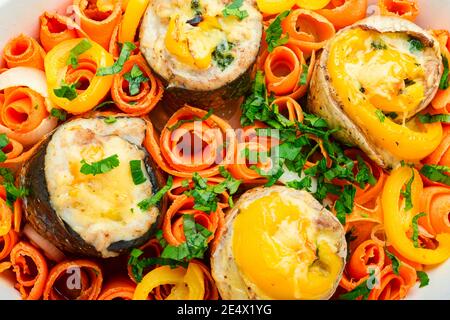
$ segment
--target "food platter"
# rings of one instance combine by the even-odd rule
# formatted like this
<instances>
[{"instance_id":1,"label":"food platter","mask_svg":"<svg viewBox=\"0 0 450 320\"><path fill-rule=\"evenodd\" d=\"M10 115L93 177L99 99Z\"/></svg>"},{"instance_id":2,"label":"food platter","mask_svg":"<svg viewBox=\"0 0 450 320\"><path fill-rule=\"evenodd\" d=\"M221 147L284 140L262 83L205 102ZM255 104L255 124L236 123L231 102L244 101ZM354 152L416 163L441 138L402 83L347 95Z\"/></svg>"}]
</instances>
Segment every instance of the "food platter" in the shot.
<instances>
[{"instance_id":1,"label":"food platter","mask_svg":"<svg viewBox=\"0 0 450 320\"><path fill-rule=\"evenodd\" d=\"M239 90L244 88L246 92L249 86L243 78L250 77L254 61L251 61L240 61L238 62L246 67L241 70L241 75L238 80L243 80L235 83L232 91L222 91L221 86L211 90L218 90L219 93L215 96L221 96L220 100L214 99L212 100L202 94L201 89L206 84L194 84L188 78L180 80L173 80L174 78L168 76L164 79L164 68L160 68L161 74L159 74L161 81L165 86L176 87L181 83L183 87L195 86L196 85L201 86L199 91L199 87L194 87L201 93L197 96L192 94L192 91L186 90L173 91L166 90L166 94L169 96L170 104L168 101L166 110L156 109L151 113L150 117L153 122L153 126L159 131L162 127L168 126L167 122L169 117L171 117L175 109L172 109L172 105L179 105L180 101L189 102L192 106L192 101L198 101L199 106L206 110L208 105L214 109L216 103L223 105L225 100L228 104L229 108L218 108L214 114L226 121L233 127L238 127L240 114L238 106L243 100L235 99L226 100L226 95L232 95L237 93L238 96L243 94ZM39 18L44 11L52 12L55 11L63 15L74 16L73 8L69 5L74 1L68 0L49 0L45 1L27 0L16 1L8 0L0 0L0 8L4 14L0 26L0 48L4 47L12 37L20 33L24 33L33 37L37 37L39 32ZM418 300L445 299L450 299L450 288L448 284L450 281L450 259L445 262L431 268L426 267L425 270L429 277L429 285L419 289L419 283L416 283L414 287L407 294L406 299ZM426 30L431 29L445 29L450 30L450 21L447 16L450 12L450 0L419 0L420 14L414 22ZM0 274L0 300L21 299L19 292L14 289L14 276L11 272L6 274ZM147 167L149 175L148 180L153 183L154 190L160 189L164 186L164 182L160 180L158 174L161 164L149 164ZM107 241L108 249L96 247L87 255L107 258L111 254L116 254L108 251L114 243ZM133 238L133 243L120 249L126 252L134 247L141 246L148 238L144 234L146 230L142 230L138 237ZM150 46L143 50L146 40L150 43L157 41L151 35L147 35L147 39L145 37L141 38L141 49L146 55L148 61L152 60L152 55L151 50L155 50ZM375 157L370 156L378 165L388 170L397 166L400 162L400 158L392 160L391 156L387 162L390 164L387 166L383 160L374 160ZM83 254L88 252L84 250L78 251L77 247L83 246L84 244L80 245L76 242L78 238L74 238L75 246L68 245L66 246L62 245L57 247L69 252L79 254ZM25 167L23 175L24 179L32 180L33 173L39 165L33 166L33 163L30 163L31 168ZM367 11L369 15L376 14L380 12L375 0L369 0L369 5ZM251 297L253 293L246 293L243 295L232 295L227 297L243 299ZM322 294L321 298L329 298L336 288L337 283L330 292ZM59 140L49 137L49 141L45 142L45 148L48 148L47 144L50 143L58 144ZM45 226L40 231L38 227L39 222L33 223L34 228L42 234L45 233ZM222 250L229 250L221 246L215 248L217 244L213 244L213 251L218 252ZM437 91L437 85L434 89L428 102L424 105L422 109L426 107ZM59 238L50 236L46 238L57 244ZM369 153L363 146L359 145L355 139L352 145L358 145L364 152ZM326 55L322 55L322 59L327 58L329 53L327 50L331 51L331 44L329 49L325 48ZM206 119L211 116L200 113L196 119L202 119L202 115ZM138 144L144 146L148 138L142 138ZM123 118L118 118L119 122L124 121L134 121L125 117ZM151 64L152 71L157 72L159 67ZM158 209L164 212L166 210L164 202ZM327 120L332 122L332 119L327 119L326 114L325 116L316 110L318 114ZM62 136L62 125L55 131ZM318 109L324 103L323 99L317 102ZM327 60L323 60L321 67L325 70ZM70 230L63 235L70 239L71 235ZM218 257L215 261L211 261L212 264L217 264L220 259ZM296 193L295 197L301 198L305 195L297 194ZM132 126L138 128L140 124L136 122ZM213 275L219 277L223 270ZM150 222L142 220L138 222L141 224ZM180 82L169 83L169 77L173 81L178 81ZM155 22L150 19L146 23L150 24ZM131 133L127 132L123 135L129 137ZM218 280L216 279L220 292L222 293ZM206 85L210 85L212 79L209 79ZM89 127L92 125L87 123L81 124ZM178 123L173 123L172 128L176 127ZM104 115L100 114L99 119L103 119ZM246 46L251 47L251 40ZM440 59L439 54L436 54L436 59ZM436 80L441 74L436 73ZM158 177L154 178L152 176L153 172ZM261 192L263 193L267 191L259 191L256 189L256 193ZM345 256L341 250L338 254ZM32 189L34 187L23 183ZM310 204L309 207L314 207L315 204ZM163 168L165 172L172 172ZM50 149L43 150L48 153ZM238 205L243 201L239 199ZM37 203L44 200L38 199ZM195 63L199 63L200 60L196 60ZM146 156L142 156L143 162ZM27 204L23 207L27 210ZM156 225L155 220L151 223ZM387 25L379 27L382 29ZM156 28L153 24L151 28ZM225 83L230 82L225 79ZM98 123L93 125L98 127ZM38 214L33 214L33 216L38 216ZM309 108L313 110L314 106ZM228 234L229 239L232 236ZM323 89L322 85L319 90ZM231 168L230 172L234 173ZM184 119L181 115L180 119ZM305 202L309 203L309 199ZM256 46L253 50L256 51ZM437 67L432 67L437 70ZM205 73L205 78L208 73ZM264 295L259 295L264 298ZM413 35L418 36L417 33ZM241 197L246 198L245 195ZM180 112L184 110L182 108ZM213 121L215 119L213 115ZM171 131L169 125L169 131ZM51 207L49 210L53 210ZM332 224L330 221L327 222Z\"/></svg>"}]
</instances>

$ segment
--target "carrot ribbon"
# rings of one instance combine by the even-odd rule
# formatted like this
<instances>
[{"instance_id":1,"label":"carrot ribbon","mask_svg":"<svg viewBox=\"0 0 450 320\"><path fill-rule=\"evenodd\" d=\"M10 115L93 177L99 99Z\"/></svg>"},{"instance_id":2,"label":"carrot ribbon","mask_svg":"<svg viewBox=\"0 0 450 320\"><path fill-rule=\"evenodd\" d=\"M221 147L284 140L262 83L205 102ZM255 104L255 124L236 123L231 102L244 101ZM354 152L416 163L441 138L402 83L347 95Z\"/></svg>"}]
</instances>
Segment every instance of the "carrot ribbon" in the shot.
<instances>
[{"instance_id":1,"label":"carrot ribbon","mask_svg":"<svg viewBox=\"0 0 450 320\"><path fill-rule=\"evenodd\" d=\"M413 21L418 17L419 11L417 0L379 0L378 3L380 10L380 14L384 16L397 16L408 20Z\"/></svg>"},{"instance_id":2,"label":"carrot ribbon","mask_svg":"<svg viewBox=\"0 0 450 320\"><path fill-rule=\"evenodd\" d=\"M334 26L338 30L344 27L351 25L356 22L362 19L366 16L367 6L368 5L367 0L332 0L326 7L316 12L328 19Z\"/></svg>"},{"instance_id":3,"label":"carrot ribbon","mask_svg":"<svg viewBox=\"0 0 450 320\"><path fill-rule=\"evenodd\" d=\"M36 248L29 244L24 242L19 242L12 250L10 256L12 266L15 273L17 282L16 286L25 300L39 300L43 294L44 288L46 284L48 273L47 263L45 258Z\"/></svg>"},{"instance_id":4,"label":"carrot ribbon","mask_svg":"<svg viewBox=\"0 0 450 320\"><path fill-rule=\"evenodd\" d=\"M103 289L98 298L98 300L113 300L117 299L126 300L132 300L136 286L133 282L128 279L119 277L112 280L105 285Z\"/></svg>"},{"instance_id":5,"label":"carrot ribbon","mask_svg":"<svg viewBox=\"0 0 450 320\"><path fill-rule=\"evenodd\" d=\"M10 68L21 66L26 67L31 67L39 69L44 71L44 65L45 51L34 38L22 34L17 37L9 41L6 45L4 49L3 57L6 62L6 65Z\"/></svg>"}]
</instances>

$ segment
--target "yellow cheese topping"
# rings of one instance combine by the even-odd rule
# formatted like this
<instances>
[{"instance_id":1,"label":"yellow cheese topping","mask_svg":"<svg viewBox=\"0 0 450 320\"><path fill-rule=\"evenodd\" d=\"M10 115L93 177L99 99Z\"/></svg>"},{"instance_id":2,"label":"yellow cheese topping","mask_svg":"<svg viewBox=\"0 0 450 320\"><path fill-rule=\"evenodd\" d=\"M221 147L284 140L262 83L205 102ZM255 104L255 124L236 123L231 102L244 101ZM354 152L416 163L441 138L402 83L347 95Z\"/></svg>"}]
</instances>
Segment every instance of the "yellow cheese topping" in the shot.
<instances>
[{"instance_id":1,"label":"yellow cheese topping","mask_svg":"<svg viewBox=\"0 0 450 320\"><path fill-rule=\"evenodd\" d=\"M358 29L353 29L344 33L331 45L328 67L332 84L335 89L347 115L375 141L377 145L386 149L399 158L413 161L422 159L434 150L441 140L442 130L440 124L424 125L425 129L417 127L414 120L405 125L397 124L387 117L380 120L380 112L396 112L400 118L405 118L408 113L414 111L422 103L424 96L426 77L423 65L423 52L411 53L409 49L408 36L397 33L380 33Z\"/></svg>"},{"instance_id":2,"label":"yellow cheese topping","mask_svg":"<svg viewBox=\"0 0 450 320\"><path fill-rule=\"evenodd\" d=\"M338 279L343 261L332 248L337 235L325 230L318 230L316 220L319 213L306 206L301 210L295 201L291 201L277 192L274 192L251 203L240 211L234 222L233 237L233 253L236 263L244 278L256 286L260 294L272 299L319 299L330 292Z\"/></svg>"}]
</instances>

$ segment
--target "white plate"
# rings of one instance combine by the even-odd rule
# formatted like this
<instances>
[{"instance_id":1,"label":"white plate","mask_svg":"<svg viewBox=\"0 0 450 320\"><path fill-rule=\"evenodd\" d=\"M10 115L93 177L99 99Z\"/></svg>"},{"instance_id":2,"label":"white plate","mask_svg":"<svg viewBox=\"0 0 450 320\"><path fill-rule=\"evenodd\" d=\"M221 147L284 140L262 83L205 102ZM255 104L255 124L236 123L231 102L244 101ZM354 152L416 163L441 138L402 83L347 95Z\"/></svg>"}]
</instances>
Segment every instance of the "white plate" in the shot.
<instances>
[{"instance_id":1,"label":"white plate","mask_svg":"<svg viewBox=\"0 0 450 320\"><path fill-rule=\"evenodd\" d=\"M12 37L22 32L30 35L37 36L39 22L38 18L45 10L52 11L58 10L59 13L70 14L70 10L65 9L73 1L67 0L0 0L0 10L1 14L0 25L0 48L3 48L6 42ZM408 299L450 299L450 260L445 263L428 271L430 279L430 285L424 288L419 289L418 286L409 293ZM450 30L450 0L419 0L421 6L419 19L416 22L421 26L428 29L431 28ZM21 299L18 293L13 287L13 282L2 277L0 280L0 300L11 299ZM372 5L376 3L376 0L368 0ZM376 10L376 6L372 6L369 10Z\"/></svg>"}]
</instances>

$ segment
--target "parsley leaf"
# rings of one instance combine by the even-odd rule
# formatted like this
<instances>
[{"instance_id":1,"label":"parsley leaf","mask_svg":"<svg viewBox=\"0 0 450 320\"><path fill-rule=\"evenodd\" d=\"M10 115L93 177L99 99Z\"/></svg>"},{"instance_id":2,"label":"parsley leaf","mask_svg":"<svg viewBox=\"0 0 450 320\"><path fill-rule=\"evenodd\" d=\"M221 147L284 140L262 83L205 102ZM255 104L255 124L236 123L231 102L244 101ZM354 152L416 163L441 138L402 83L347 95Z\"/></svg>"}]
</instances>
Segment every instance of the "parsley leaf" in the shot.
<instances>
[{"instance_id":1,"label":"parsley leaf","mask_svg":"<svg viewBox=\"0 0 450 320\"><path fill-rule=\"evenodd\" d=\"M82 168L81 166L80 172L86 175L96 175L106 173L111 171L115 168L119 166L120 162L117 154L114 155L109 157L93 163L91 164L87 163L85 160L81 160Z\"/></svg>"},{"instance_id":2,"label":"parsley leaf","mask_svg":"<svg viewBox=\"0 0 450 320\"><path fill-rule=\"evenodd\" d=\"M3 162L7 160L7 156L2 149L9 145L10 142L9 139L6 134L2 133L4 134L0 134L0 162Z\"/></svg>"},{"instance_id":3,"label":"parsley leaf","mask_svg":"<svg viewBox=\"0 0 450 320\"><path fill-rule=\"evenodd\" d=\"M222 41L216 48L212 54L212 57L221 71L224 71L235 59L234 55L230 52L234 45L231 43L227 41Z\"/></svg>"},{"instance_id":4,"label":"parsley leaf","mask_svg":"<svg viewBox=\"0 0 450 320\"><path fill-rule=\"evenodd\" d=\"M191 119L186 119L180 120L175 124L167 129L170 131L172 131L177 129L182 125L186 123L189 123L197 121L205 121L211 117L213 113L214 109L210 109L206 115L201 118L195 117Z\"/></svg>"},{"instance_id":5,"label":"parsley leaf","mask_svg":"<svg viewBox=\"0 0 450 320\"><path fill-rule=\"evenodd\" d=\"M358 166L358 172L355 178L356 181L359 185L362 190L368 182L371 186L375 185L377 181L368 167L362 158L358 154L357 158Z\"/></svg>"},{"instance_id":6,"label":"parsley leaf","mask_svg":"<svg viewBox=\"0 0 450 320\"><path fill-rule=\"evenodd\" d=\"M137 64L134 64L134 65L130 71L130 72L124 74L124 78L129 84L129 92L131 96L135 96L136 95L140 92L141 84L147 82L149 79L146 77Z\"/></svg>"},{"instance_id":7,"label":"parsley leaf","mask_svg":"<svg viewBox=\"0 0 450 320\"><path fill-rule=\"evenodd\" d=\"M130 42L125 42L122 47L121 52L118 59L112 66L99 68L97 71L97 76L107 76L116 74L120 73L123 69L125 63L129 58L133 50L137 49L136 48L135 44L134 44Z\"/></svg>"},{"instance_id":8,"label":"parsley leaf","mask_svg":"<svg viewBox=\"0 0 450 320\"><path fill-rule=\"evenodd\" d=\"M6 168L0 167L0 175L3 179L3 182L8 183L14 183L14 176L12 172L9 168Z\"/></svg>"},{"instance_id":9,"label":"parsley leaf","mask_svg":"<svg viewBox=\"0 0 450 320\"><path fill-rule=\"evenodd\" d=\"M448 89L450 87L449 70L449 62L447 58L448 57L442 56L443 63L444 69L443 74L440 81L439 88L439 89L444 90Z\"/></svg>"},{"instance_id":10,"label":"parsley leaf","mask_svg":"<svg viewBox=\"0 0 450 320\"><path fill-rule=\"evenodd\" d=\"M289 181L287 184L288 187L299 190L305 190L310 191L310 189L312 185L312 179L310 176L306 176L300 180L293 181Z\"/></svg>"},{"instance_id":11,"label":"parsley leaf","mask_svg":"<svg viewBox=\"0 0 450 320\"><path fill-rule=\"evenodd\" d=\"M58 97L60 98L64 98L70 101L72 101L76 99L78 95L77 91L76 91L78 83L69 84L66 83L63 81L60 88L58 88L54 89L54 94Z\"/></svg>"},{"instance_id":12,"label":"parsley leaf","mask_svg":"<svg viewBox=\"0 0 450 320\"><path fill-rule=\"evenodd\" d=\"M67 118L67 112L64 110L60 109L52 108L50 113L51 115L52 116L60 121L65 121Z\"/></svg>"},{"instance_id":13,"label":"parsley leaf","mask_svg":"<svg viewBox=\"0 0 450 320\"><path fill-rule=\"evenodd\" d=\"M409 45L409 51L412 53L416 52L423 51L425 47L423 43L418 39L413 37L411 37L408 39Z\"/></svg>"},{"instance_id":14,"label":"parsley leaf","mask_svg":"<svg viewBox=\"0 0 450 320\"><path fill-rule=\"evenodd\" d=\"M405 211L408 211L412 209L413 208L411 191L411 187L415 177L414 171L412 171L412 175L411 177L405 185L405 190L403 190L402 189L401 194L405 199Z\"/></svg>"},{"instance_id":15,"label":"parsley leaf","mask_svg":"<svg viewBox=\"0 0 450 320\"><path fill-rule=\"evenodd\" d=\"M308 73L309 69L308 65L304 64L302 66L302 72L300 76L299 84L300 86L308 84L307 83L308 77Z\"/></svg>"},{"instance_id":16,"label":"parsley leaf","mask_svg":"<svg viewBox=\"0 0 450 320\"><path fill-rule=\"evenodd\" d=\"M245 0L233 0L231 4L227 5L222 11L223 16L226 17L230 16L234 16L240 20L242 20L250 15L248 13L246 10L240 10L241 7L244 1Z\"/></svg>"},{"instance_id":17,"label":"parsley leaf","mask_svg":"<svg viewBox=\"0 0 450 320\"><path fill-rule=\"evenodd\" d=\"M378 117L379 121L383 123L384 122L386 117L385 116L383 112L381 110L377 109L375 111L376 116Z\"/></svg>"},{"instance_id":18,"label":"parsley leaf","mask_svg":"<svg viewBox=\"0 0 450 320\"><path fill-rule=\"evenodd\" d=\"M431 165L426 164L421 168L420 173L430 180L436 182L442 183L447 185L450 186L450 176L445 173L450 173L450 167L447 166Z\"/></svg>"},{"instance_id":19,"label":"parsley leaf","mask_svg":"<svg viewBox=\"0 0 450 320\"><path fill-rule=\"evenodd\" d=\"M149 210L148 209L152 206L154 206L158 204L166 193L172 188L173 184L173 178L174 177L170 176L169 177L166 184L167 185L162 188L155 194L149 198L146 199L138 203L138 207L143 211Z\"/></svg>"},{"instance_id":20,"label":"parsley leaf","mask_svg":"<svg viewBox=\"0 0 450 320\"><path fill-rule=\"evenodd\" d=\"M388 256L392 263L392 267L394 274L399 275L400 260L392 253L387 250L385 250L386 255Z\"/></svg>"},{"instance_id":21,"label":"parsley leaf","mask_svg":"<svg viewBox=\"0 0 450 320\"><path fill-rule=\"evenodd\" d=\"M105 118L104 121L107 124L113 124L117 122L117 118L113 116L109 116Z\"/></svg>"},{"instance_id":22,"label":"parsley leaf","mask_svg":"<svg viewBox=\"0 0 450 320\"><path fill-rule=\"evenodd\" d=\"M140 160L131 160L129 164L130 164L130 169L133 181L135 185L139 185L147 181L147 179L144 174L142 170L142 161Z\"/></svg>"},{"instance_id":23,"label":"parsley leaf","mask_svg":"<svg viewBox=\"0 0 450 320\"><path fill-rule=\"evenodd\" d=\"M419 288L421 288L427 286L429 283L429 278L426 272L422 271L416 271L417 276L420 282L420 284Z\"/></svg>"},{"instance_id":24,"label":"parsley leaf","mask_svg":"<svg viewBox=\"0 0 450 320\"><path fill-rule=\"evenodd\" d=\"M418 117L420 122L423 123L433 123L437 122L450 123L450 114L439 114L435 115L427 114L419 114Z\"/></svg>"},{"instance_id":25,"label":"parsley leaf","mask_svg":"<svg viewBox=\"0 0 450 320\"><path fill-rule=\"evenodd\" d=\"M354 198L356 193L356 188L352 185L345 185L342 193L338 200L336 201L335 205L336 215L339 221L344 225L346 221L346 216L347 214L351 214L353 211L354 202Z\"/></svg>"},{"instance_id":26,"label":"parsley leaf","mask_svg":"<svg viewBox=\"0 0 450 320\"><path fill-rule=\"evenodd\" d=\"M67 63L67 65L71 65L73 69L79 68L78 67L78 58L79 56L87 51L92 48L92 44L89 40L85 39L82 39L76 46L70 50L69 57Z\"/></svg>"},{"instance_id":27,"label":"parsley leaf","mask_svg":"<svg viewBox=\"0 0 450 320\"><path fill-rule=\"evenodd\" d=\"M375 50L385 50L387 49L387 45L380 39L381 40L376 40L371 42L371 47Z\"/></svg>"},{"instance_id":28,"label":"parsley leaf","mask_svg":"<svg viewBox=\"0 0 450 320\"><path fill-rule=\"evenodd\" d=\"M287 43L289 39L289 35L287 33L286 36L282 37L283 31L281 25L282 20L286 18L290 13L290 10L286 10L278 15L274 20L269 26L266 31L266 39L265 39L268 46L268 52L272 52L274 48L283 45Z\"/></svg>"},{"instance_id":29,"label":"parsley leaf","mask_svg":"<svg viewBox=\"0 0 450 320\"><path fill-rule=\"evenodd\" d=\"M6 182L4 185L6 192L6 203L11 207L13 207L15 201L19 198L25 197L29 194L29 190L26 189L21 187L16 187L13 182Z\"/></svg>"},{"instance_id":30,"label":"parsley leaf","mask_svg":"<svg viewBox=\"0 0 450 320\"><path fill-rule=\"evenodd\" d=\"M418 243L419 233L418 222L419 218L426 216L427 215L423 212L421 212L413 217L412 220L412 227L413 231L412 238L414 246L414 247L419 248L419 241Z\"/></svg>"},{"instance_id":31,"label":"parsley leaf","mask_svg":"<svg viewBox=\"0 0 450 320\"><path fill-rule=\"evenodd\" d=\"M347 293L343 294L340 295L338 299L341 300L355 300L361 296L363 300L367 300L371 291L368 284L367 280L360 284L351 291ZM374 277L375 271L373 268L370 272L370 277Z\"/></svg>"}]
</instances>

